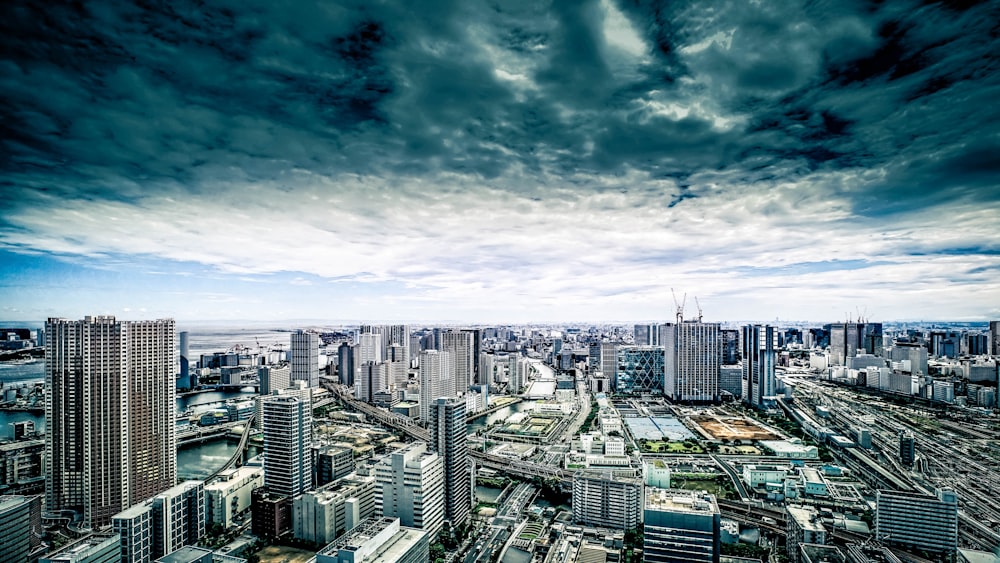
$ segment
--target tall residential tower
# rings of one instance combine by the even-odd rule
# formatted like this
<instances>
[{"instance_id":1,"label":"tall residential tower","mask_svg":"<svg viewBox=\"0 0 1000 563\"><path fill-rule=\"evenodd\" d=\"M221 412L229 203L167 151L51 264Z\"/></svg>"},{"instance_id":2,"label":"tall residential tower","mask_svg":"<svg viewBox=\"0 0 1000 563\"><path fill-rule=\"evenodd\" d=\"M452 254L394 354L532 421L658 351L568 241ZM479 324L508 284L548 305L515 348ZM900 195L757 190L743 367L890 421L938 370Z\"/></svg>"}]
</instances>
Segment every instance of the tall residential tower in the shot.
<instances>
[{"instance_id":1,"label":"tall residential tower","mask_svg":"<svg viewBox=\"0 0 1000 563\"><path fill-rule=\"evenodd\" d=\"M175 396L176 346L173 319L150 321L118 321L112 316L96 316L77 321L51 318L46 322L45 392L46 444L46 511L56 513L69 509L81 514L83 527L95 528L109 526L112 516L173 486L176 479Z\"/></svg>"}]
</instances>

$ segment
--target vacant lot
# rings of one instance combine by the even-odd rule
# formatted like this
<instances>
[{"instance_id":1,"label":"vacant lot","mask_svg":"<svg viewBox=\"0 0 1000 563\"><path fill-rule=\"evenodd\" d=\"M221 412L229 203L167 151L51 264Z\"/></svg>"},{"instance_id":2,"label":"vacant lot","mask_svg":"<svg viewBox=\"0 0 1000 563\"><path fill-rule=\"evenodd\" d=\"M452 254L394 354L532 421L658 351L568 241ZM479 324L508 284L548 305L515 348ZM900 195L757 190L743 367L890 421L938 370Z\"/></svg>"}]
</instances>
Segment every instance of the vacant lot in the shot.
<instances>
[{"instance_id":1,"label":"vacant lot","mask_svg":"<svg viewBox=\"0 0 1000 563\"><path fill-rule=\"evenodd\" d=\"M259 560L263 563L305 563L315 556L315 552L286 546L268 546L258 552Z\"/></svg>"},{"instance_id":2,"label":"vacant lot","mask_svg":"<svg viewBox=\"0 0 1000 563\"><path fill-rule=\"evenodd\" d=\"M779 437L750 420L742 418L725 418L710 416L695 416L690 419L716 440L742 441L773 440L779 439Z\"/></svg>"}]
</instances>

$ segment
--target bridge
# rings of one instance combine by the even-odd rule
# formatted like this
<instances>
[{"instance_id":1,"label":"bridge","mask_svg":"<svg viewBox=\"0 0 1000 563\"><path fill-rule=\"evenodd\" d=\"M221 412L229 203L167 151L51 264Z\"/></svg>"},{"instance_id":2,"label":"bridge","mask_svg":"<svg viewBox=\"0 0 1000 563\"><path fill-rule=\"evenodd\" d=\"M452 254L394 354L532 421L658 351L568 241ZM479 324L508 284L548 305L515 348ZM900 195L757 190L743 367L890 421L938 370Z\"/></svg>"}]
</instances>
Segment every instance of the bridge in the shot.
<instances>
[{"instance_id":1,"label":"bridge","mask_svg":"<svg viewBox=\"0 0 1000 563\"><path fill-rule=\"evenodd\" d=\"M178 448L191 444L200 443L213 439L224 437L234 428L241 425L247 424L247 421L230 422L220 423L208 426L198 426L192 425L176 432L176 444Z\"/></svg>"},{"instance_id":2,"label":"bridge","mask_svg":"<svg viewBox=\"0 0 1000 563\"><path fill-rule=\"evenodd\" d=\"M252 415L248 420L244 421L246 425L240 439L238 446L232 457L221 467L213 473L203 480L204 482L209 483L222 472L241 462L247 447L252 430L252 426L256 415Z\"/></svg>"}]
</instances>

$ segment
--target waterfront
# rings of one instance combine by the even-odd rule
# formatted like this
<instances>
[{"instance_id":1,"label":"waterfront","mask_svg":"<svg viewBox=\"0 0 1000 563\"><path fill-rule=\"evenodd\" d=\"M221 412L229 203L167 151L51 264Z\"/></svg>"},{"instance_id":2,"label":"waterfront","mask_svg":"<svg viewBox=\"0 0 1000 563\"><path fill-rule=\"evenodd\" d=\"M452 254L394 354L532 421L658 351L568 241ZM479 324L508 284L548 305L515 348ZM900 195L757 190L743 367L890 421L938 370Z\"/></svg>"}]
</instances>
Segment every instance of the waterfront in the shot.
<instances>
[{"instance_id":1,"label":"waterfront","mask_svg":"<svg viewBox=\"0 0 1000 563\"><path fill-rule=\"evenodd\" d=\"M471 434L484 429L491 425L506 419L516 413L533 410L535 405L535 401L522 401L498 410L487 416L478 418L467 425L467 433Z\"/></svg>"}]
</instances>

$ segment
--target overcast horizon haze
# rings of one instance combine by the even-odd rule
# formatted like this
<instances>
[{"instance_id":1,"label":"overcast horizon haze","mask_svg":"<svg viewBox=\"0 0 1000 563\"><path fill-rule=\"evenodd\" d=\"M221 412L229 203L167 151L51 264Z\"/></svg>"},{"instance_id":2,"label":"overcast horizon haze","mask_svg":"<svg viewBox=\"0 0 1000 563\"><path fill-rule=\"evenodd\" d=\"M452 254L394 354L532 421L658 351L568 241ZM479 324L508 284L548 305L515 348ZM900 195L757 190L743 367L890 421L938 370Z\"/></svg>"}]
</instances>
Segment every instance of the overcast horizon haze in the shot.
<instances>
[{"instance_id":1,"label":"overcast horizon haze","mask_svg":"<svg viewBox=\"0 0 1000 563\"><path fill-rule=\"evenodd\" d=\"M1000 1L634 3L605 0L562 2L207 2L37 2L14 0L0 5L0 320L27 320L109 313L124 319L172 317L181 321L352 320L479 323L672 321L672 287L692 318L700 305L706 320L772 319L835 322L862 315L874 321L919 320L987 321L1000 316Z\"/></svg>"}]
</instances>

